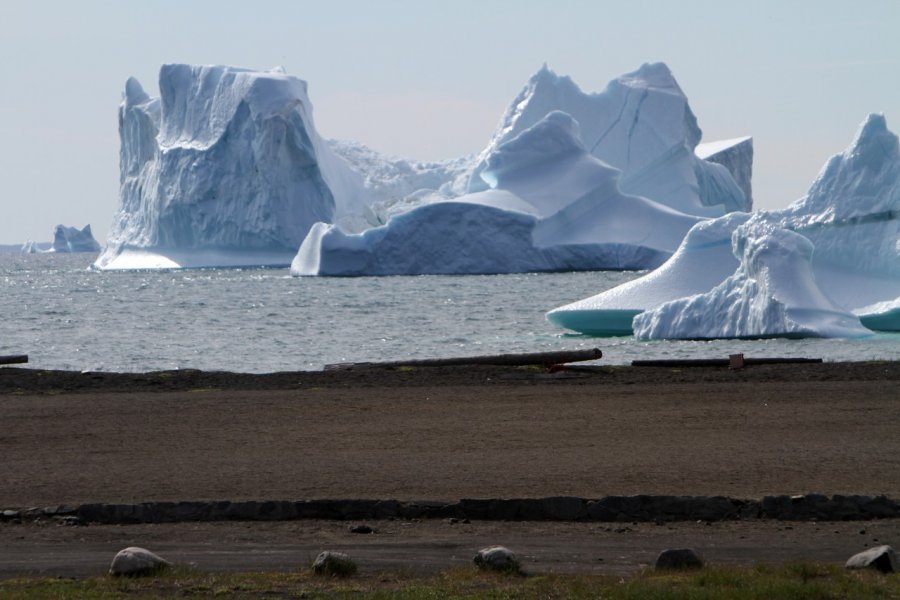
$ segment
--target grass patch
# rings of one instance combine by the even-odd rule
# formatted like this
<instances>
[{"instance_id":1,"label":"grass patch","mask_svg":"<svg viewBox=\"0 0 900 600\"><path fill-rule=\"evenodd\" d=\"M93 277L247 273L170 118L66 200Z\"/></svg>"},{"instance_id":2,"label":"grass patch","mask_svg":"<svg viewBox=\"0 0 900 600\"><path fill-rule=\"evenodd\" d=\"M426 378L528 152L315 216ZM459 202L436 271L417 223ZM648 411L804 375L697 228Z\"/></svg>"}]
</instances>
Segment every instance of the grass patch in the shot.
<instances>
[{"instance_id":1,"label":"grass patch","mask_svg":"<svg viewBox=\"0 0 900 600\"><path fill-rule=\"evenodd\" d=\"M403 573L375 573L340 579L316 577L306 569L294 572L208 573L179 567L153 577L132 579L103 576L81 579L26 577L0 580L0 597L12 600L59 598L88 600L162 598L350 598L387 599L486 598L496 600L542 598L653 600L658 599L699 600L724 598L743 599L779 598L802 599L900 599L900 576L882 574L872 571L848 571L838 566L803 563L777 566L763 565L751 568L708 567L698 571L658 573L650 570L628 577L602 575L539 575L526 577L497 573L481 572L474 568L457 568L434 576L418 577Z\"/></svg>"}]
</instances>

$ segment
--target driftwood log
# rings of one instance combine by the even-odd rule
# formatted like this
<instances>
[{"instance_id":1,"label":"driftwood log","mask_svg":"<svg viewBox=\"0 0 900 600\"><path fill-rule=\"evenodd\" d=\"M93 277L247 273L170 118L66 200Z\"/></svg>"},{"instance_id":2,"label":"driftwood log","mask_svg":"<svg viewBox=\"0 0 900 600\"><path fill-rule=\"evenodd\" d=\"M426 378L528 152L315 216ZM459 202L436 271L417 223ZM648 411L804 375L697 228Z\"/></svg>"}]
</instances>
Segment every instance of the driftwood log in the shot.
<instances>
[{"instance_id":1,"label":"driftwood log","mask_svg":"<svg viewBox=\"0 0 900 600\"><path fill-rule=\"evenodd\" d=\"M480 365L507 366L524 366L535 365L550 366L572 362L596 360L602 357L601 349L594 348L589 350L563 351L517 354L509 354L467 357L462 357L381 362L349 363L330 364L325 366L325 370L372 368L410 367L430 367Z\"/></svg>"},{"instance_id":2,"label":"driftwood log","mask_svg":"<svg viewBox=\"0 0 900 600\"><path fill-rule=\"evenodd\" d=\"M9 364L19 364L28 362L28 355L0 355L0 365Z\"/></svg>"}]
</instances>

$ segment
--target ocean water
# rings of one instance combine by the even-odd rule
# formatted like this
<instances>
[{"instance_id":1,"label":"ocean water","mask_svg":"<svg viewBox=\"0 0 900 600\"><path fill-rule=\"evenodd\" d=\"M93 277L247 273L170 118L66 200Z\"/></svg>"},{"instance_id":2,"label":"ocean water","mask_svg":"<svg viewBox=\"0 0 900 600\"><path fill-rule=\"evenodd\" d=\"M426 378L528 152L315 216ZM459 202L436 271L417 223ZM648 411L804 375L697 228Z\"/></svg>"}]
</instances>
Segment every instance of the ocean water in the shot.
<instances>
[{"instance_id":1,"label":"ocean water","mask_svg":"<svg viewBox=\"0 0 900 600\"><path fill-rule=\"evenodd\" d=\"M776 340L688 342L639 342L631 338L597 338L567 333L546 322L543 313L552 308L602 291L639 275L635 273L606 272L472 276L431 276L368 278L291 278L286 269L208 269L159 272L96 272L88 269L94 255L0 254L0 354L28 354L32 368L132 372L187 368L249 372L317 370L330 363L397 360L600 347L604 354L599 364L627 364L636 359L667 358L723 358L740 351L749 357L794 356L836 360L900 359L900 334L880 334L868 340Z\"/></svg>"}]
</instances>

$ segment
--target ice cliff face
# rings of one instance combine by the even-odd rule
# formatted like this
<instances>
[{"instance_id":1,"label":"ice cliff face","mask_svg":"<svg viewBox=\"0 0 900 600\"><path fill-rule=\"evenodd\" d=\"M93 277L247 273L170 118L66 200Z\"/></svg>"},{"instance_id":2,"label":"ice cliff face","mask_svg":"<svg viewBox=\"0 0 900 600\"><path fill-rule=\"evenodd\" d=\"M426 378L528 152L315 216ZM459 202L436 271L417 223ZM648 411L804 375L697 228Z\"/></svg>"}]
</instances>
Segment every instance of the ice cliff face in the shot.
<instances>
[{"instance_id":1,"label":"ice cliff face","mask_svg":"<svg viewBox=\"0 0 900 600\"><path fill-rule=\"evenodd\" d=\"M120 207L113 222L106 250L95 265L100 268L130 268L134 255L156 254L165 257L159 266L194 266L181 260L192 254L203 255L202 264L239 264L246 259L252 264L286 264L312 225L318 221L339 222L354 230L368 225L368 200L361 177L323 143L315 129L305 82L278 71L258 72L228 67L172 64L160 68L160 98L150 98L135 79L129 79L119 113L120 139Z\"/></svg>"},{"instance_id":2,"label":"ice cliff face","mask_svg":"<svg viewBox=\"0 0 900 600\"><path fill-rule=\"evenodd\" d=\"M501 145L536 123L555 109L568 113L580 124L582 142L592 155L622 171L620 186L623 192L648 198L689 214L713 216L737 210L750 210L753 201L738 185L727 168L704 160L693 153L703 135L685 96L665 63L643 64L638 70L612 80L602 93L586 95L569 77L560 77L545 67L533 76L508 109L466 183L469 192L486 189L487 185L480 176L486 167L486 159ZM738 172L744 165L735 165Z\"/></svg>"},{"instance_id":3,"label":"ice cliff face","mask_svg":"<svg viewBox=\"0 0 900 600\"><path fill-rule=\"evenodd\" d=\"M750 216L731 215L695 226L670 260L653 273L593 297L552 310L547 319L564 327L586 332L608 330L609 323L618 323L620 333L625 333L625 315L653 311L650 315L635 318L636 332L643 337L753 337L773 335L850 336L859 334L853 323L845 320L850 311L869 329L900 331L900 170L898 138L888 130L883 115L869 115L848 149L829 160L805 196L785 209L754 215L756 226L741 228ZM689 260L692 246L708 254L703 262ZM708 233L708 239L697 245L697 233ZM725 251L735 235L734 253Z\"/></svg>"},{"instance_id":4,"label":"ice cliff face","mask_svg":"<svg viewBox=\"0 0 900 600\"><path fill-rule=\"evenodd\" d=\"M74 227L67 227L63 225L57 225L54 232L54 240L50 251L55 252L67 253L76 252L100 252L100 245L93 237L90 225L89 224L80 230ZM28 253L34 253L34 245L29 248Z\"/></svg>"},{"instance_id":5,"label":"ice cliff face","mask_svg":"<svg viewBox=\"0 0 900 600\"><path fill-rule=\"evenodd\" d=\"M727 140L723 140L699 144L695 149L695 155L709 163L717 164L726 168L734 181L742 191L748 202L747 206L737 209L747 211L752 203L752 180L753 148L752 137L743 137Z\"/></svg>"},{"instance_id":6,"label":"ice cliff face","mask_svg":"<svg viewBox=\"0 0 900 600\"><path fill-rule=\"evenodd\" d=\"M554 112L498 147L486 159L482 177L491 183L491 189L462 196L453 200L430 203L393 217L386 225L352 236L324 223L316 225L302 245L290 269L294 275L380 275L436 273L494 273L611 268L646 268L658 265L676 248L686 231L699 220L647 199L623 194L618 187L620 173L589 154L579 136L577 123L566 113Z\"/></svg>"}]
</instances>

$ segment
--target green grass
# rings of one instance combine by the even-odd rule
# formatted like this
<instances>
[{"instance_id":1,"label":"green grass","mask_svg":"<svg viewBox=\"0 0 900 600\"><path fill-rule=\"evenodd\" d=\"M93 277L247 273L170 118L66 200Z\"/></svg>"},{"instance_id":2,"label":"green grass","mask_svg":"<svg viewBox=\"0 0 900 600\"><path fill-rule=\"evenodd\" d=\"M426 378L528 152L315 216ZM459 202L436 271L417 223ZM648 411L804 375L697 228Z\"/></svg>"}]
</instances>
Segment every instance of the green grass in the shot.
<instances>
[{"instance_id":1,"label":"green grass","mask_svg":"<svg viewBox=\"0 0 900 600\"><path fill-rule=\"evenodd\" d=\"M92 600L130 598L330 598L408 599L481 598L498 600L539 598L556 599L585 599L592 598L640 600L671 599L767 599L771 598L810 599L900 599L900 574L885 575L872 571L847 571L839 567L803 563L779 566L761 565L753 568L709 567L697 571L659 573L648 571L629 577L589 575L550 575L528 576L479 572L476 568L458 568L435 576L417 577L400 573L382 573L362 575L345 579L316 577L308 571L289 573L208 573L180 568L152 577L128 579L103 576L83 579L64 579L29 577L0 580L0 598L15 600L55 598Z\"/></svg>"}]
</instances>

